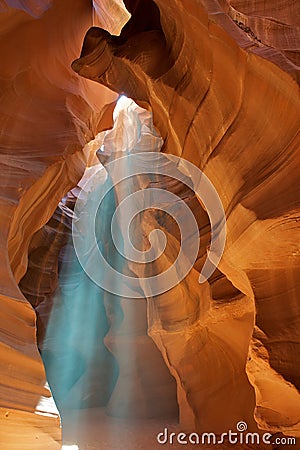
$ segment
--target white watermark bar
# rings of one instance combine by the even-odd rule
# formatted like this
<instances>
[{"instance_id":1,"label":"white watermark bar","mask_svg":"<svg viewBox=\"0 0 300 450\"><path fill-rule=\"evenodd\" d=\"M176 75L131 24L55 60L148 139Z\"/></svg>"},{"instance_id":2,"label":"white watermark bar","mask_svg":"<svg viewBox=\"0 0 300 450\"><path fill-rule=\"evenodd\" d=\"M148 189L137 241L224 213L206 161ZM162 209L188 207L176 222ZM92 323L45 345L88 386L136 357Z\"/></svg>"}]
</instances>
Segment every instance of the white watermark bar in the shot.
<instances>
[{"instance_id":1,"label":"white watermark bar","mask_svg":"<svg viewBox=\"0 0 300 450\"><path fill-rule=\"evenodd\" d=\"M247 432L248 427L246 422L241 421L237 423L235 431L229 430L219 435L212 432L206 432L199 434L195 432L187 434L182 432L177 433L173 432L169 432L167 426L162 432L158 433L156 438L158 443L162 445L171 445L175 444L188 445L217 445L225 443L236 444L249 444L258 445L262 444L269 445L296 445L296 437L277 436L277 438L270 433L266 433L260 434L256 432Z\"/></svg>"}]
</instances>

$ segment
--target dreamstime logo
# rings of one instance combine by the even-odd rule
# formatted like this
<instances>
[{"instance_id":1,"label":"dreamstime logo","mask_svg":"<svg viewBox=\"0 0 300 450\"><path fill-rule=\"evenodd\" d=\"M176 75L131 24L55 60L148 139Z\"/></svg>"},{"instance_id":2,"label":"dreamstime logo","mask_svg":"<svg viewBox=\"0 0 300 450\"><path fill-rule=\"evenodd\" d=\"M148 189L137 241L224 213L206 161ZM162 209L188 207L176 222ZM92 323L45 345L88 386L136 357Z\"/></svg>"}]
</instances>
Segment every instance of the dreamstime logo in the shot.
<instances>
[{"instance_id":1,"label":"dreamstime logo","mask_svg":"<svg viewBox=\"0 0 300 450\"><path fill-rule=\"evenodd\" d=\"M227 432L218 435L212 432L205 432L201 434L194 432L187 434L182 432L178 433L173 432L169 432L168 428L164 428L163 432L157 434L156 439L159 444L163 445L168 444L172 445L176 443L184 445L190 444L191 445L217 445L227 442L231 444L249 444L258 445L262 444L271 445L296 445L296 437L287 437L283 436L279 437L275 437L270 433L247 432L248 426L246 422L241 421L236 424L236 431L230 430Z\"/></svg>"},{"instance_id":2,"label":"dreamstime logo","mask_svg":"<svg viewBox=\"0 0 300 450\"><path fill-rule=\"evenodd\" d=\"M77 200L74 212L77 219L73 221L72 233L74 246L79 262L89 277L99 286L110 293L129 298L152 297L170 290L186 277L196 261L200 243L199 228L191 210L181 198L168 190L156 187L148 187L137 190L132 180L136 176L141 180L158 178L164 176L182 182L192 190L200 200L205 208L209 217L211 226L211 240L206 260L199 276L199 283L205 282L215 270L223 254L226 237L226 225L224 209L216 190L206 175L193 164L181 158L157 152L145 152L128 154L109 163L86 182ZM132 277L112 267L104 256L96 231L97 216L101 218L105 213L101 208L106 197L113 187L118 194L118 204L112 217L110 228L111 237L118 254L127 261L146 264L154 261L162 255L166 247L167 239L161 228L150 230L148 237L151 249L144 251L138 250L132 243L130 236L130 227L133 220L142 212L148 209L156 209L170 215L176 222L181 234L180 248L175 262L163 272L150 277L140 278ZM106 170L106 182L103 182L103 170ZM125 187L120 188L120 183L125 181ZM89 200L86 199L86 192L89 192ZM142 286L143 294L139 293Z\"/></svg>"}]
</instances>

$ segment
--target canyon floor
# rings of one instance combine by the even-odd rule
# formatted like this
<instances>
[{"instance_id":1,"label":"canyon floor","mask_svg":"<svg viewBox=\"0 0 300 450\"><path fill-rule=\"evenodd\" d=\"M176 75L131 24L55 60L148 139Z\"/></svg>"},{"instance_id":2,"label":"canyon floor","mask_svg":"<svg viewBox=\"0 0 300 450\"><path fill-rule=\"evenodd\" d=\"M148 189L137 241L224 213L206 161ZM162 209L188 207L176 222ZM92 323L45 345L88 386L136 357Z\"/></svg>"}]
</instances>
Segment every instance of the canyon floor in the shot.
<instances>
[{"instance_id":1,"label":"canyon floor","mask_svg":"<svg viewBox=\"0 0 300 450\"><path fill-rule=\"evenodd\" d=\"M254 445L228 444L204 445L180 444L176 442L163 444L159 444L156 439L157 434L163 432L165 426L168 430L169 436L173 431L177 434L182 432L178 424L174 421L166 419L131 420L112 417L106 415L104 408L95 408L72 412L68 411L63 414L63 441L64 445L78 445L79 450L151 450L165 449L176 450L187 448L207 450L209 449L222 450L226 449L247 450L257 450L274 449L278 450L290 448L294 450L300 448L296 445Z\"/></svg>"}]
</instances>

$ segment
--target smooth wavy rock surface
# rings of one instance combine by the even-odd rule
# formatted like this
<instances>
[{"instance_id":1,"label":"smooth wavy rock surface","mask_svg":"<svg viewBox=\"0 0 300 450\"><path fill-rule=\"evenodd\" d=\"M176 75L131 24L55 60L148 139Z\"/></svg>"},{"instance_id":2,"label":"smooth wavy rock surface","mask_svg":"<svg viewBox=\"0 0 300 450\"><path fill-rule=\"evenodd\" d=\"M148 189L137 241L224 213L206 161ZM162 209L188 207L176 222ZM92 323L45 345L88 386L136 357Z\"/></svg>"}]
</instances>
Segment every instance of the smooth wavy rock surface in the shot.
<instances>
[{"instance_id":1,"label":"smooth wavy rock surface","mask_svg":"<svg viewBox=\"0 0 300 450\"><path fill-rule=\"evenodd\" d=\"M299 193L296 181L299 175L299 133L300 115L299 90L295 81L276 65L250 51L242 50L232 38L210 18L204 8L192 1L147 1L148 15L143 17L144 2L125 2L132 16L118 38L98 28L91 28L85 37L81 57L71 65L76 72L130 97L150 104L154 114L154 122L164 140L163 151L181 156L197 165L213 182L225 207L227 222L227 243L219 269L241 294L228 302L220 287L218 303L213 302L208 286L197 287L197 270L173 291L149 301L150 333L160 349L171 372L177 380L182 423L199 430L232 428L240 416L247 420L249 427L255 427L253 419L260 428L299 435L300 396L297 390L297 368L299 364L299 305L296 300L299 290L299 238L298 229ZM145 230L149 229L149 223L144 223Z\"/></svg>"}]
</instances>

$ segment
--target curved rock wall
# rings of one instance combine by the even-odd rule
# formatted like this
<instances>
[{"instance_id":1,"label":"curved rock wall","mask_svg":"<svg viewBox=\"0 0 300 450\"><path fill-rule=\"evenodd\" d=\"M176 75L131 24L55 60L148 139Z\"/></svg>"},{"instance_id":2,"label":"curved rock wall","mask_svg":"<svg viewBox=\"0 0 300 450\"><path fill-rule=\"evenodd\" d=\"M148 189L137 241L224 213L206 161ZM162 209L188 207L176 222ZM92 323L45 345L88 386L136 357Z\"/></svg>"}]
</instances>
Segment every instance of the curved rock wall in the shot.
<instances>
[{"instance_id":1,"label":"curved rock wall","mask_svg":"<svg viewBox=\"0 0 300 450\"><path fill-rule=\"evenodd\" d=\"M228 233L226 247L219 269L242 294L234 303L215 306L213 302L200 318L196 314L197 307L211 297L206 287L195 289L196 272L171 293L165 294L154 301L150 300L150 333L162 352L170 369L178 381L179 399L183 422L200 430L233 427L238 418L243 418L253 427L252 416L261 428L299 435L299 398L295 385L298 349L299 307L296 302L298 287L296 276L299 270L299 254L297 232L299 197L297 189L300 110L298 86L292 78L271 62L249 51L245 51L215 22L211 10L209 17L205 10L193 1L157 2L148 1L148 16L143 20L144 3L140 2L125 2L132 16L119 37L113 37L101 29L93 28L86 35L81 57L71 65L80 75L97 81L118 92L125 93L136 100L149 102L153 110L154 120L164 140L164 151L182 156L197 165L214 183L226 211ZM179 298L184 298L194 319L190 325L186 323L186 309L180 306ZM179 326L174 335L170 328L175 314ZM277 397L272 388L274 384L282 400ZM284 313L279 313L284 303Z\"/></svg>"},{"instance_id":2,"label":"curved rock wall","mask_svg":"<svg viewBox=\"0 0 300 450\"><path fill-rule=\"evenodd\" d=\"M93 24L94 11L90 2L80 1L2 1L0 5L1 38L0 43L1 66L0 70L1 90L0 114L1 118L1 200L1 310L0 331L1 335L0 440L2 448L60 448L60 428L58 414L47 385L44 370L36 344L36 321L34 312L21 293L17 284L26 271L28 246L33 234L49 220L62 196L77 183L85 167L85 157L80 151L84 144L111 121L109 117L102 123L101 118L104 105L115 100L116 95L90 81L84 80L71 71L70 63L79 53L85 31Z\"/></svg>"}]
</instances>

